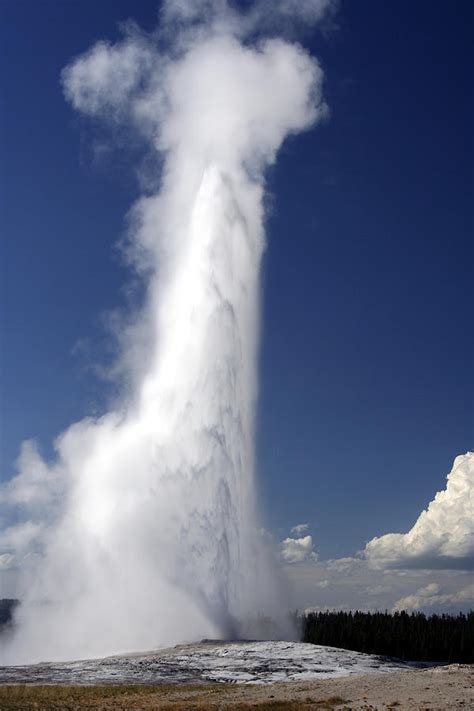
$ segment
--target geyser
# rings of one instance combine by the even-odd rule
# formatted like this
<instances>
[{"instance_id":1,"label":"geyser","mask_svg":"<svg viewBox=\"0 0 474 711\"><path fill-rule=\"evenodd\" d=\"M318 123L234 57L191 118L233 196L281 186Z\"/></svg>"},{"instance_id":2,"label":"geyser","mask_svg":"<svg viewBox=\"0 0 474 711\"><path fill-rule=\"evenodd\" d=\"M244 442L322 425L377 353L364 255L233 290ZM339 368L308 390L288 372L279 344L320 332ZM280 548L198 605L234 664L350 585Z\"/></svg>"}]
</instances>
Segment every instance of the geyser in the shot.
<instances>
[{"instance_id":1,"label":"geyser","mask_svg":"<svg viewBox=\"0 0 474 711\"><path fill-rule=\"evenodd\" d=\"M10 663L83 657L150 648L192 639L237 636L244 619L261 611L273 614L279 599L271 568L259 536L254 487L254 416L259 309L259 272L264 243L264 173L287 135L309 128L324 113L320 88L323 75L316 61L298 45L276 38L263 40L257 32L265 21L265 3L256 3L243 15L221 2L170 2L163 6L161 29L149 36L130 25L117 45L100 42L65 68L62 79L66 97L79 112L115 124L119 122L139 133L162 158L160 191L141 198L131 210L127 257L147 286L144 306L120 336L131 389L121 405L100 417L75 423L56 439L56 462L44 463L32 441L23 444L16 476L3 488L2 499L15 509L19 522L2 533L0 552L13 553L22 569L22 600L14 635L1 654ZM299 19L318 19L330 3L322 0L298 4ZM276 3L271 22L288 17L294 3Z\"/></svg>"}]
</instances>

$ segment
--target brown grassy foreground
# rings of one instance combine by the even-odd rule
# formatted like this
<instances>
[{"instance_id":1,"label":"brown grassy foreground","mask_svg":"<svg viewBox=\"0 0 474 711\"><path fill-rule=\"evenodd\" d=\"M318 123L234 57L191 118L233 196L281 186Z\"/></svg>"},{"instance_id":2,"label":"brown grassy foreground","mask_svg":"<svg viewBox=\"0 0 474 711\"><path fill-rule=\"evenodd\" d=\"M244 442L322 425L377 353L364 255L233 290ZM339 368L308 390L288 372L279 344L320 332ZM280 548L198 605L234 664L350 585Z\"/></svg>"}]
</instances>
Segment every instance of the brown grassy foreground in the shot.
<instances>
[{"instance_id":1,"label":"brown grassy foreground","mask_svg":"<svg viewBox=\"0 0 474 711\"><path fill-rule=\"evenodd\" d=\"M73 711L85 709L100 711L150 711L155 709L173 711L235 709L277 709L291 711L302 709L309 711L321 709L356 710L417 709L421 711L446 711L452 709L474 709L474 667L470 665L453 665L426 670L375 674L307 682L292 682L263 685L229 685L225 684L156 686L66 686L6 685L0 686L0 711Z\"/></svg>"}]
</instances>

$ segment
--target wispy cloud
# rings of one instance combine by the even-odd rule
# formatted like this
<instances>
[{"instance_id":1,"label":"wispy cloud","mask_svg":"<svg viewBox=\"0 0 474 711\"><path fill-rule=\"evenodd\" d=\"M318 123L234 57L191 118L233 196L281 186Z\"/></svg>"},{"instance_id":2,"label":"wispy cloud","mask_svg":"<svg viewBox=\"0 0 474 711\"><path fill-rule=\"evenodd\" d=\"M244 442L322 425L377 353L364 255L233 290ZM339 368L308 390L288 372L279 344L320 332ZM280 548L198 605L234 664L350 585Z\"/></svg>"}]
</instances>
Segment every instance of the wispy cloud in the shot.
<instances>
[{"instance_id":1,"label":"wispy cloud","mask_svg":"<svg viewBox=\"0 0 474 711\"><path fill-rule=\"evenodd\" d=\"M426 612L466 612L474 607L473 592L469 574L463 571L443 570L403 570L372 568L365 559L351 558L344 559L299 561L284 565L284 570L291 585L294 607L300 609L381 610L420 610Z\"/></svg>"},{"instance_id":2,"label":"wispy cloud","mask_svg":"<svg viewBox=\"0 0 474 711\"><path fill-rule=\"evenodd\" d=\"M290 532L296 537L300 537L307 532L309 528L309 524L307 523L302 523L296 525L292 527Z\"/></svg>"}]
</instances>

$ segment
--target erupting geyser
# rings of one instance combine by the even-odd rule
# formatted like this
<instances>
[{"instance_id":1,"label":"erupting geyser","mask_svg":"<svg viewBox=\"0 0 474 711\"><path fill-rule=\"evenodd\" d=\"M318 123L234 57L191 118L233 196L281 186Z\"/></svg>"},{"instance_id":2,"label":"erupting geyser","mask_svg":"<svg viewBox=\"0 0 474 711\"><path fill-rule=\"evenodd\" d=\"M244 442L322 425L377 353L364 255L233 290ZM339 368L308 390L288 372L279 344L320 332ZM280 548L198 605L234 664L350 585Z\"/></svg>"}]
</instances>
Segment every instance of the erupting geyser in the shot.
<instances>
[{"instance_id":1,"label":"erupting geyser","mask_svg":"<svg viewBox=\"0 0 474 711\"><path fill-rule=\"evenodd\" d=\"M32 443L23 444L17 474L4 489L1 497L19 511L20 523L1 534L2 551L14 553L23 567L23 591L15 633L2 655L10 663L48 659L75 658L148 648L199 638L237 635L243 620L261 611L273 613L278 598L258 535L254 490L254 415L259 303L259 270L264 243L263 220L264 173L286 136L312 126L324 110L320 94L322 73L316 61L299 46L280 39L254 39L265 20L264 3L255 3L246 14L238 14L222 2L169 2L162 9L162 29L150 36L129 25L122 41L112 46L101 41L62 72L66 98L82 113L109 121L125 123L141 133L163 157L161 191L140 199L132 209L126 254L147 285L144 307L120 337L132 387L125 403L98 419L86 419L69 427L56 441L57 461L45 464ZM300 19L317 20L329 5L328 1L276 2L271 21L288 18L294 4Z\"/></svg>"}]
</instances>

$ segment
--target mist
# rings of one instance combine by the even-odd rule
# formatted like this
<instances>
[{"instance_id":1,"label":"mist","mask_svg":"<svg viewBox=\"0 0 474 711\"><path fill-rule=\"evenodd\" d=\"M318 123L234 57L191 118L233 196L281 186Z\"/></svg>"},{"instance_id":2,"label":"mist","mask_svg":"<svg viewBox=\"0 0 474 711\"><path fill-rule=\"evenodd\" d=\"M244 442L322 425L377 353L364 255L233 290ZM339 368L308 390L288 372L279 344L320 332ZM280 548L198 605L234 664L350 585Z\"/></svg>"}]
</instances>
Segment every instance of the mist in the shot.
<instances>
[{"instance_id":1,"label":"mist","mask_svg":"<svg viewBox=\"0 0 474 711\"><path fill-rule=\"evenodd\" d=\"M0 654L3 663L72 659L154 648L204 638L235 638L249 634L248 620L262 613L279 617L286 604L271 555L263 541L256 491L254 458L261 258L265 248L265 172L287 136L309 129L326 114L322 91L323 73L316 59L287 35L326 17L333 4L324 0L272 3L256 2L240 13L226 2L170 1L161 8L159 28L148 34L129 22L117 44L100 41L64 68L61 79L65 96L75 111L112 129L119 125L140 136L159 165L159 191L143 194L131 208L123 251L131 270L143 281L144 305L119 332L121 377L128 385L119 404L101 416L74 423L55 440L55 461L44 462L34 441L23 443L15 474L1 491L1 505L10 507L18 522L0 534L0 552L14 556L21 570L21 604L15 618L15 631Z\"/></svg>"}]
</instances>

